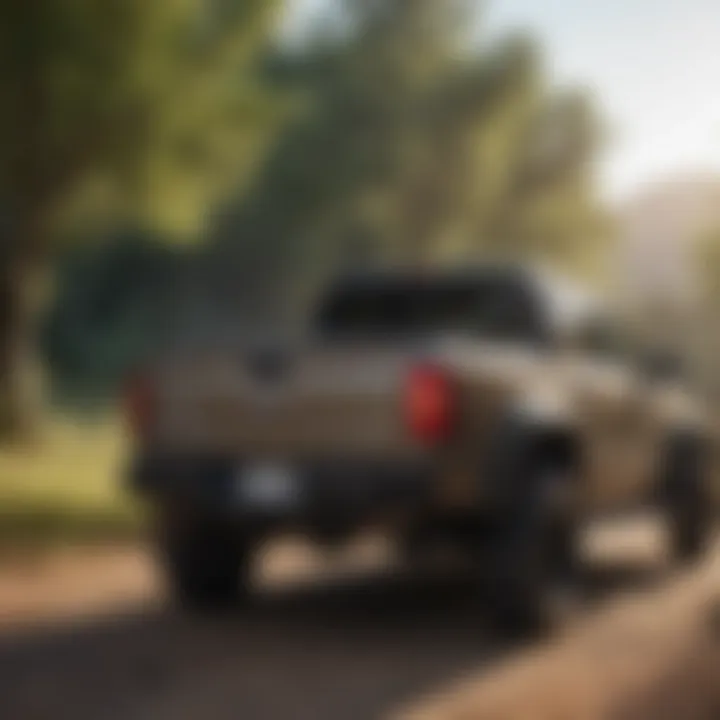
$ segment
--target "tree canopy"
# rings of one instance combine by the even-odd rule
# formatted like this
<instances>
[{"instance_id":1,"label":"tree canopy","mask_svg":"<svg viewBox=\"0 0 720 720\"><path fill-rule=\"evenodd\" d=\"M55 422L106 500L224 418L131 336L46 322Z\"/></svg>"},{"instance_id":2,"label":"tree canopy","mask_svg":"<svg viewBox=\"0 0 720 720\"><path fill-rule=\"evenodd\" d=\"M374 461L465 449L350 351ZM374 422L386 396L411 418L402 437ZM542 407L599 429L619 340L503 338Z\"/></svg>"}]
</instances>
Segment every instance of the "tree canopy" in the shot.
<instances>
[{"instance_id":1,"label":"tree canopy","mask_svg":"<svg viewBox=\"0 0 720 720\"><path fill-rule=\"evenodd\" d=\"M247 69L269 36L277 3L269 0L36 0L8 0L0 4L0 82L3 110L0 114L0 207L3 217L0 251L0 429L21 424L30 383L25 380L35 338L39 281L47 272L56 243L81 221L137 222L178 231L196 228L211 199L236 180L248 154L255 151L256 131L265 131L268 124L263 96Z\"/></svg>"},{"instance_id":2,"label":"tree canopy","mask_svg":"<svg viewBox=\"0 0 720 720\"><path fill-rule=\"evenodd\" d=\"M516 37L478 48L467 37L469 3L459 0L442 3L427 1L356 2L343 5L350 19L339 33L300 50L273 58L270 76L304 99L249 191L233 203L216 230L217 256L239 303L248 307L249 298L268 297L268 288L302 286L336 265L383 259L422 264L442 258L466 259L491 254L546 259L577 269L604 238L604 216L594 194L592 164L600 137L597 116L588 98L578 91L554 91L543 70L541 52L528 37Z\"/></svg>"},{"instance_id":3,"label":"tree canopy","mask_svg":"<svg viewBox=\"0 0 720 720\"><path fill-rule=\"evenodd\" d=\"M0 207L3 213L0 291L0 430L12 407L33 346L32 278L51 267L60 239L81 235L92 240L60 264L59 294L46 328L51 361L66 372L102 376L89 367L118 368L169 324L162 315L190 306L200 326L213 323L220 313L261 323L274 316L300 312L306 295L329 271L359 264L461 262L492 256L546 261L588 275L606 247L609 231L594 189L593 162L601 137L596 110L582 91L555 89L543 65L543 51L530 37L520 35L490 42L474 33L479 3L461 0L343 0L327 22L305 42L288 47L276 41L281 0L9 0L0 6L0 70L6 110L0 118ZM190 253L158 247L167 237L202 237L208 242Z\"/></svg>"}]
</instances>

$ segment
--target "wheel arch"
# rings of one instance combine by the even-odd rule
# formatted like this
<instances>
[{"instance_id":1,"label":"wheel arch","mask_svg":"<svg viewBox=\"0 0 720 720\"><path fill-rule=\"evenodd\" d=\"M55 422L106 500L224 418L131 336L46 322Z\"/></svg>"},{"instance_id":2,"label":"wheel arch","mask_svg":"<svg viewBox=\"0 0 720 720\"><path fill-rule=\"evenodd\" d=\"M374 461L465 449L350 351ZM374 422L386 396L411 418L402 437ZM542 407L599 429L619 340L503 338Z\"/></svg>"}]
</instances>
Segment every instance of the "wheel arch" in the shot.
<instances>
[{"instance_id":1,"label":"wheel arch","mask_svg":"<svg viewBox=\"0 0 720 720\"><path fill-rule=\"evenodd\" d=\"M558 423L555 418L544 421L538 417L531 418L512 416L499 428L493 441L487 468L490 482L498 497L512 500L525 490L526 479L539 462L557 463L558 469L572 470L567 476L579 480L581 476L582 456L582 443L578 430L569 423Z\"/></svg>"}]
</instances>

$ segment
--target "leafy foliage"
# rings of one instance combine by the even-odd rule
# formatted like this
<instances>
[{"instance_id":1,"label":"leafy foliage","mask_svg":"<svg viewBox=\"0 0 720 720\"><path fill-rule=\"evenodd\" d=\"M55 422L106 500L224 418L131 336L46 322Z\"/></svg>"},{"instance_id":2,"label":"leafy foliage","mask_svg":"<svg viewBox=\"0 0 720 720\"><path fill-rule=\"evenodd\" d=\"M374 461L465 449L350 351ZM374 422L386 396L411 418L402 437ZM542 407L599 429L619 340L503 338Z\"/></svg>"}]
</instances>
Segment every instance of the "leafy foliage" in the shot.
<instances>
[{"instance_id":1,"label":"leafy foliage","mask_svg":"<svg viewBox=\"0 0 720 720\"><path fill-rule=\"evenodd\" d=\"M227 296L256 315L282 287L293 300L321 274L340 264L382 260L422 263L444 258L465 258L493 254L545 259L574 267L603 240L604 220L592 186L592 163L599 138L594 109L581 93L551 91L543 74L538 49L525 37L512 38L480 51L471 51L466 34L469 3L391 0L383 3L349 2L345 6L351 20L337 39L329 38L299 54L275 57L272 75L306 100L277 143L270 158L248 193L237 199L219 225L216 235L218 266L226 276Z\"/></svg>"},{"instance_id":2,"label":"leafy foliage","mask_svg":"<svg viewBox=\"0 0 720 720\"><path fill-rule=\"evenodd\" d=\"M109 401L116 394L127 369L139 361L171 331L169 320L175 312L179 283L194 260L196 251L137 232L126 232L107 237L104 242L74 247L65 256L58 274L57 300L45 320L43 336L44 353L53 369L57 399L62 402L72 400L74 405Z\"/></svg>"},{"instance_id":3,"label":"leafy foliage","mask_svg":"<svg viewBox=\"0 0 720 720\"><path fill-rule=\"evenodd\" d=\"M109 198L127 215L153 220L156 228L193 228L227 187L234 188L209 224L209 245L191 253L168 251L124 233L92 250L78 250L63 267L60 297L47 328L52 364L63 377L115 378L122 364L157 337L157 328L167 326L166 311L176 315L192 304L200 325L209 325L225 312L237 328L243 320L266 326L271 319L301 312L306 296L323 276L341 266L393 262L421 264L496 256L546 260L581 273L595 268L609 232L594 191L592 165L600 136L595 110L582 92L553 90L543 69L540 49L524 35L482 45L469 35L477 5L466 0L345 0L336 14L337 22L303 47L279 48L265 56L259 73L249 72L271 22L273 4L256 0L166 0L150 4L136 0L109 0L110 15L99 13L91 0L62 0L64 14L85 19L58 59L44 60L44 67L71 66L76 96L59 126L58 147L46 157L84 157L79 151L89 141L91 163L84 161L75 202L64 204L66 214L98 207L99 177L112 179ZM178 271L188 283L168 301ZM267 98L282 98L284 125L277 125L277 104Z\"/></svg>"},{"instance_id":4,"label":"leafy foliage","mask_svg":"<svg viewBox=\"0 0 720 720\"><path fill-rule=\"evenodd\" d=\"M75 232L80 221L125 223L131 217L141 224L190 234L200 226L209 202L238 181L242 168L251 166L258 140L268 132L271 108L247 71L271 29L276 3L271 0L70 0L8 0L0 4L0 85L4 106L0 118L0 207L5 217L0 246L0 435L32 424L30 408L37 394L26 371L32 363L43 281L59 239Z\"/></svg>"},{"instance_id":5,"label":"leafy foliage","mask_svg":"<svg viewBox=\"0 0 720 720\"><path fill-rule=\"evenodd\" d=\"M222 181L234 180L254 129L265 120L262 96L243 73L266 37L276 4L267 0L233 0L209 2L202 0L104 0L40 0L31 3L9 0L0 7L0 46L4 112L0 120L0 192L10 213L19 216L31 204L49 222L86 198L96 211L100 192L110 192L116 209L182 226L195 220ZM169 200L173 205L172 217L167 213Z\"/></svg>"}]
</instances>

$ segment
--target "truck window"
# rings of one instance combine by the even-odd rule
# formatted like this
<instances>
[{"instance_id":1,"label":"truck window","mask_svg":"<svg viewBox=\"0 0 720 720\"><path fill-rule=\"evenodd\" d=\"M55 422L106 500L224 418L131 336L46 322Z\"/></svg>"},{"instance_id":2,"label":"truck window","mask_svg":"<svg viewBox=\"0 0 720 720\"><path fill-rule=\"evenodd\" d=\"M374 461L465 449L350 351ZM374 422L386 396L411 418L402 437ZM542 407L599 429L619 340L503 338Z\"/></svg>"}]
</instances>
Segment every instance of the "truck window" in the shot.
<instances>
[{"instance_id":1,"label":"truck window","mask_svg":"<svg viewBox=\"0 0 720 720\"><path fill-rule=\"evenodd\" d=\"M482 280L464 281L433 279L393 279L339 287L330 292L320 307L317 322L319 333L326 338L372 339L388 336L447 333L479 336L502 341L535 342L542 335L538 309L534 304L531 294L517 284L498 278L490 278Z\"/></svg>"}]
</instances>

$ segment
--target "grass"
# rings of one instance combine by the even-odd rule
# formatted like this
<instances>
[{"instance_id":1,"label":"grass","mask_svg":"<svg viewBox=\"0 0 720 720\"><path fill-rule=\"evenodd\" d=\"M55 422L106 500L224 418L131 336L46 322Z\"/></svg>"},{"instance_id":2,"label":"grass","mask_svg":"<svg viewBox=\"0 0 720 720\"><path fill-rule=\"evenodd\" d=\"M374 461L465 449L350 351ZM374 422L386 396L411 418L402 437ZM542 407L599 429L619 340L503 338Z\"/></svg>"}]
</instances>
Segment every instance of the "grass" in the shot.
<instances>
[{"instance_id":1,"label":"grass","mask_svg":"<svg viewBox=\"0 0 720 720\"><path fill-rule=\"evenodd\" d=\"M138 510L123 487L122 471L126 450L122 431L115 422L106 420L82 424L63 419L49 423L40 440L33 446L0 448L0 550L26 545L44 545L63 542L85 542L122 540L135 536L140 527Z\"/></svg>"}]
</instances>

